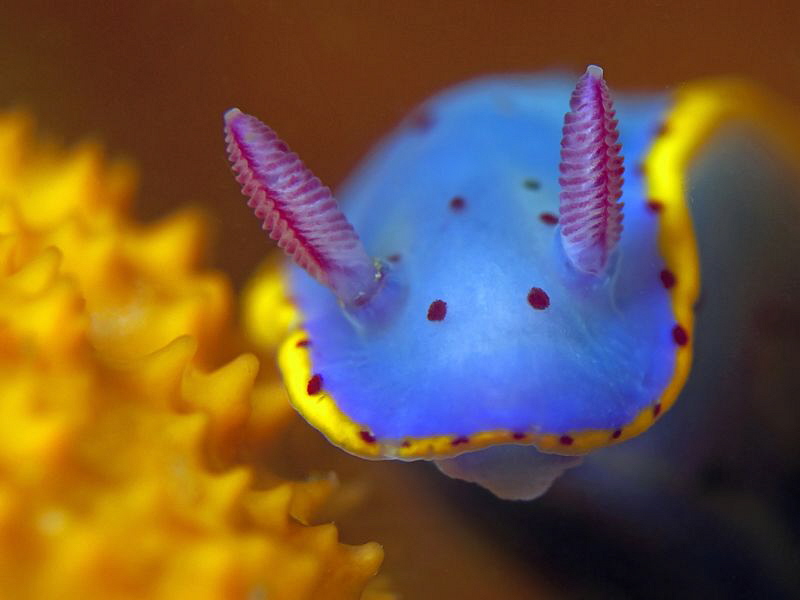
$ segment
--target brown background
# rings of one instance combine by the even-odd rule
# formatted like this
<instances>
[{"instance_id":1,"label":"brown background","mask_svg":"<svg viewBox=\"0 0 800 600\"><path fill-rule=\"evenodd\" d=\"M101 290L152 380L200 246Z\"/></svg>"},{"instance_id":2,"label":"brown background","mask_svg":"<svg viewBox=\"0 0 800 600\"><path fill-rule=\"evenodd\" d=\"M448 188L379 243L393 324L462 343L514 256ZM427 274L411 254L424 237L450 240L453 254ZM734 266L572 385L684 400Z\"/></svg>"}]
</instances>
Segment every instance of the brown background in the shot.
<instances>
[{"instance_id":1,"label":"brown background","mask_svg":"<svg viewBox=\"0 0 800 600\"><path fill-rule=\"evenodd\" d=\"M221 138L221 113L234 104L269 121L328 185L336 186L372 143L419 101L448 84L485 73L564 67L576 70L593 61L604 66L612 87L666 89L686 80L710 74L744 74L800 102L800 2L714 0L685 3L643 1L597 2L420 1L390 2L184 2L18 2L0 16L0 107L23 105L33 109L45 129L73 141L89 133L97 134L116 153L134 157L142 169L139 215L148 219L190 201L210 207L218 232L216 263L241 282L267 248L228 173Z\"/></svg>"}]
</instances>

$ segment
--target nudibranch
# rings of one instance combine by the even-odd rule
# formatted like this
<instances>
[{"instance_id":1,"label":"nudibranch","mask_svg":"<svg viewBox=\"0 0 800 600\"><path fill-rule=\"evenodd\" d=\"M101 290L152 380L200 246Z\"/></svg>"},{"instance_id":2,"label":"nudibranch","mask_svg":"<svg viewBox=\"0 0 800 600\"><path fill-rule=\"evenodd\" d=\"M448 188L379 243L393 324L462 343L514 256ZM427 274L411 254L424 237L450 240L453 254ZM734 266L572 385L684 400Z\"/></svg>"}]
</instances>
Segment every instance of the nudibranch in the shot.
<instances>
[{"instance_id":1,"label":"nudibranch","mask_svg":"<svg viewBox=\"0 0 800 600\"><path fill-rule=\"evenodd\" d=\"M267 125L235 108L225 113L224 126L228 155L238 182L265 230L294 262L282 277L301 318L278 352L280 366L294 407L333 443L354 454L371 459L432 460L448 475L481 484L502 498L533 499L546 491L556 477L593 451L628 439L645 431L670 408L689 374L693 342L693 309L699 289L698 260L691 219L682 188L682 174L705 130L692 127L678 142L663 143L680 107L665 96L612 97L599 67L590 66L578 81L560 76L498 77L465 84L428 101L367 159L338 194L338 200Z\"/></svg>"}]
</instances>

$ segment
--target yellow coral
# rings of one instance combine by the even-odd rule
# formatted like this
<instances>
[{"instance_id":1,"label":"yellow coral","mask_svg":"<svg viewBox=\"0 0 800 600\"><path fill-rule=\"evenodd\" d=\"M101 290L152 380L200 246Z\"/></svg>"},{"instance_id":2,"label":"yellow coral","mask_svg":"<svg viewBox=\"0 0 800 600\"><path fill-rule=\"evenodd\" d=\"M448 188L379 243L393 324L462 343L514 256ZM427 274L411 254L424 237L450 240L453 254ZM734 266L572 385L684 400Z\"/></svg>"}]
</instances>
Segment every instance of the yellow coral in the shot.
<instances>
[{"instance_id":1,"label":"yellow coral","mask_svg":"<svg viewBox=\"0 0 800 600\"><path fill-rule=\"evenodd\" d=\"M220 598L321 599L358 598L383 559L381 547L373 543L355 547L340 544L333 524L310 525L317 508L335 488L335 480L325 477L300 483L284 482L247 462L244 445L271 435L287 417L288 407L274 380L254 385L260 362L248 353L209 373L198 366L214 364L230 335L231 290L224 276L197 270L205 235L201 217L189 210L147 228L134 225L126 213L134 183L134 171L125 163L105 165L99 147L88 143L66 154L50 144L31 143L31 120L22 114L0 117L0 598ZM376 589L370 598L390 598Z\"/></svg>"}]
</instances>

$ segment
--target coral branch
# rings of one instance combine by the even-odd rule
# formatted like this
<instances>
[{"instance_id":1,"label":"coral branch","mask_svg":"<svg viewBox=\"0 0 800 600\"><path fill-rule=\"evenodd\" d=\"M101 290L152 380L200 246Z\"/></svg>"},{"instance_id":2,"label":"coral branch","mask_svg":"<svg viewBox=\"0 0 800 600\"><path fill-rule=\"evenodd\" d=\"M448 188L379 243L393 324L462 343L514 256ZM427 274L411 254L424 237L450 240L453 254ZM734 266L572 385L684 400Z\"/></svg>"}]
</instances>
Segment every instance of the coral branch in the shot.
<instances>
[{"instance_id":1,"label":"coral branch","mask_svg":"<svg viewBox=\"0 0 800 600\"><path fill-rule=\"evenodd\" d=\"M579 80L570 100L570 111L564 117L560 170L560 229L563 246L570 261L577 270L594 275L602 273L608 263L609 257L619 241L622 229L622 203L617 202L621 195L623 166L614 111L601 68L591 65Z\"/></svg>"},{"instance_id":2,"label":"coral branch","mask_svg":"<svg viewBox=\"0 0 800 600\"><path fill-rule=\"evenodd\" d=\"M257 217L263 220L263 227L289 257L321 283L329 287L345 304L349 305L370 294L375 285L376 269L356 233L339 208L331 193L274 132L259 120L234 108L225 113L225 137L229 159L234 173Z\"/></svg>"}]
</instances>

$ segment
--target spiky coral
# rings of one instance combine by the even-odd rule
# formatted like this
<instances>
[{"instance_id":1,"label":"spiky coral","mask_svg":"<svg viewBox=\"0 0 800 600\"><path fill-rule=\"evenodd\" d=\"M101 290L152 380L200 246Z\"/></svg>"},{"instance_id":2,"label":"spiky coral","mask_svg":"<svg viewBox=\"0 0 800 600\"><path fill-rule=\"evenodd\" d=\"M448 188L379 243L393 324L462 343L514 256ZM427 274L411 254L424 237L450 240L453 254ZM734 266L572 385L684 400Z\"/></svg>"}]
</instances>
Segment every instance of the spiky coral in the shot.
<instances>
[{"instance_id":1,"label":"spiky coral","mask_svg":"<svg viewBox=\"0 0 800 600\"><path fill-rule=\"evenodd\" d=\"M329 477L301 483L283 482L243 462L242 444L269 433L287 417L286 402L270 381L253 388L259 365L255 356L244 354L209 374L196 365L214 363L215 350L226 339L232 294L224 277L197 269L203 242L203 224L196 212L185 212L146 229L132 225L126 213L133 185L133 171L125 164L104 165L99 148L88 144L66 154L50 145L32 146L29 119L17 114L0 118L0 596L18 598L357 598L383 559L378 544L350 547L339 543L334 525L305 525L336 484Z\"/></svg>"}]
</instances>

